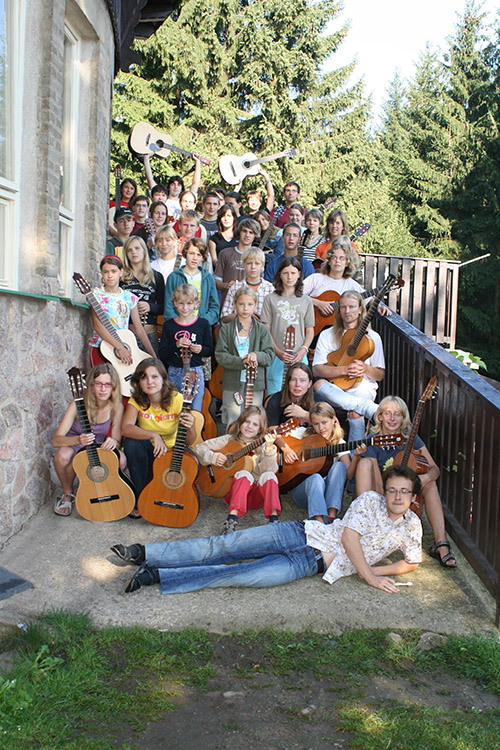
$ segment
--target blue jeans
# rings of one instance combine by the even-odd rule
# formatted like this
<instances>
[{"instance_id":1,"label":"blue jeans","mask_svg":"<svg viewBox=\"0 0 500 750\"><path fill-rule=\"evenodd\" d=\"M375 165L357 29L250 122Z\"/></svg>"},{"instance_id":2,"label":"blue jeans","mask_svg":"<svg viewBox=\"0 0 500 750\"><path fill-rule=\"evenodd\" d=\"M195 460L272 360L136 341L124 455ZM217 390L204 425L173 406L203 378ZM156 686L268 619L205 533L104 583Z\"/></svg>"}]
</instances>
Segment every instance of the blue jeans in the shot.
<instances>
[{"instance_id":1,"label":"blue jeans","mask_svg":"<svg viewBox=\"0 0 500 750\"><path fill-rule=\"evenodd\" d=\"M195 366L190 368L190 370L198 374L199 380L197 391L192 403L192 409L201 412L205 387L204 382L204 374L202 366ZM176 386L177 390L182 394L183 376L183 367L168 366L168 377Z\"/></svg>"},{"instance_id":2,"label":"blue jeans","mask_svg":"<svg viewBox=\"0 0 500 750\"><path fill-rule=\"evenodd\" d=\"M373 417L378 407L372 400L353 395L346 391L331 383L324 383L315 391L321 400L327 401L334 407L338 407L343 409L348 412L353 411L363 415L369 419Z\"/></svg>"},{"instance_id":3,"label":"blue jeans","mask_svg":"<svg viewBox=\"0 0 500 750\"><path fill-rule=\"evenodd\" d=\"M162 593L182 593L206 588L243 586L259 588L283 584L301 578L317 574L320 554L306 544L306 535L301 522L286 522L266 525L234 532L224 536L215 536L186 540L146 544L145 550L148 563L159 568L160 584Z\"/></svg>"},{"instance_id":4,"label":"blue jeans","mask_svg":"<svg viewBox=\"0 0 500 750\"><path fill-rule=\"evenodd\" d=\"M300 484L292 490L292 499L302 508L307 509L309 517L322 516L328 519L328 508L334 508L339 512L341 508L343 493L347 470L346 466L341 460L333 463L326 477L322 477L318 474L311 475Z\"/></svg>"}]
</instances>

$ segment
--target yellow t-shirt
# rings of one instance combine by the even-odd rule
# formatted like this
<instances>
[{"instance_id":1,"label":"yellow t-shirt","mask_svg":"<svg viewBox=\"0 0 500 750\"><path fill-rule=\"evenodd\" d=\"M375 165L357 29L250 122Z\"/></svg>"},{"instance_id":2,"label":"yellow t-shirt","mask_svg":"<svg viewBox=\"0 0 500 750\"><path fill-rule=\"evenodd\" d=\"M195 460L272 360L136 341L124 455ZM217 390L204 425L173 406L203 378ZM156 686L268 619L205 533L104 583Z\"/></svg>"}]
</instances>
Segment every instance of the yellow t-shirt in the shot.
<instances>
[{"instance_id":1,"label":"yellow t-shirt","mask_svg":"<svg viewBox=\"0 0 500 750\"><path fill-rule=\"evenodd\" d=\"M156 408L150 405L148 409L144 409L131 397L128 403L135 407L138 412L137 426L156 433L160 435L168 447L174 447L177 432L179 415L182 409L183 399L181 394L176 392L172 397L168 410L160 408Z\"/></svg>"}]
</instances>

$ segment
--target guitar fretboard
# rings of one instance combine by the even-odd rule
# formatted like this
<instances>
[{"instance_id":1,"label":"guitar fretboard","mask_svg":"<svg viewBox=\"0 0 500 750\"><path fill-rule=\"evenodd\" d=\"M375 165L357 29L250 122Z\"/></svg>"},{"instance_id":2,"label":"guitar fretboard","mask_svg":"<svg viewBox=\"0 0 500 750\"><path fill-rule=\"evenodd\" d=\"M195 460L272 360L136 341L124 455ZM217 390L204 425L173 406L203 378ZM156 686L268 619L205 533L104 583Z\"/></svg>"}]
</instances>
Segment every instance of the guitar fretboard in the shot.
<instances>
[{"instance_id":1,"label":"guitar fretboard","mask_svg":"<svg viewBox=\"0 0 500 750\"><path fill-rule=\"evenodd\" d=\"M121 347L123 343L117 334L105 312L104 311L93 293L94 292L89 292L84 295L93 309L102 325L104 326L107 331Z\"/></svg>"},{"instance_id":2,"label":"guitar fretboard","mask_svg":"<svg viewBox=\"0 0 500 750\"><path fill-rule=\"evenodd\" d=\"M348 356L353 357L361 340L365 334L368 327L383 297L389 290L395 280L394 276L390 275L382 287L378 292L372 301L362 322L358 328L352 340L351 344L347 347L346 352Z\"/></svg>"},{"instance_id":3,"label":"guitar fretboard","mask_svg":"<svg viewBox=\"0 0 500 750\"><path fill-rule=\"evenodd\" d=\"M91 427L86 410L83 398L76 398L75 403L78 417L82 430L82 434L88 434L92 432ZM88 457L89 463L91 467L101 466L95 442L85 447Z\"/></svg>"}]
</instances>

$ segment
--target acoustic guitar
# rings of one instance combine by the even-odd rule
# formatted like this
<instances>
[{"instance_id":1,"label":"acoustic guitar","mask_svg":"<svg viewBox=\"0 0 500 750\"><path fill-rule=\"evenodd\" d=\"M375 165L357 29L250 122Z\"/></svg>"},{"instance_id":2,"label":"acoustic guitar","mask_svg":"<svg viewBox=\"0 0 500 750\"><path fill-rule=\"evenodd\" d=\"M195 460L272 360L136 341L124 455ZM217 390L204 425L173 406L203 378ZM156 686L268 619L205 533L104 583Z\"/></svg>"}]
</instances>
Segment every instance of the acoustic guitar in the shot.
<instances>
[{"instance_id":1,"label":"acoustic guitar","mask_svg":"<svg viewBox=\"0 0 500 750\"><path fill-rule=\"evenodd\" d=\"M341 295L332 290L328 290L314 298L319 300L329 302L332 308L332 312L327 315L322 314L317 307L314 308L315 316L314 334L317 335L326 327L333 325L335 318L335 314L339 307L339 300ZM367 290L361 293L362 298L366 299L376 295L380 291L381 287L375 289ZM401 279L397 279L394 286L402 287L405 282Z\"/></svg>"},{"instance_id":2,"label":"acoustic guitar","mask_svg":"<svg viewBox=\"0 0 500 750\"><path fill-rule=\"evenodd\" d=\"M130 134L128 143L129 149L134 156L143 157L147 155L168 158L171 151L197 159L204 164L210 166L210 159L193 152L188 151L174 145L170 135L162 133L149 123L142 121L134 126Z\"/></svg>"},{"instance_id":3,"label":"acoustic guitar","mask_svg":"<svg viewBox=\"0 0 500 750\"><path fill-rule=\"evenodd\" d=\"M179 422L174 448L162 456L156 457L153 463L153 478L144 488L139 497L137 505L140 515L149 522L158 525L179 528L187 527L197 518L199 511L199 500L195 484L198 474L199 467L197 459L194 454L186 449L186 427ZM184 377L182 391L183 401L182 412L188 412L195 396L199 378L196 373L190 372Z\"/></svg>"},{"instance_id":4,"label":"acoustic guitar","mask_svg":"<svg viewBox=\"0 0 500 750\"><path fill-rule=\"evenodd\" d=\"M414 450L414 445L418 430L426 403L433 398L438 385L438 376L433 376L427 385L417 405L410 431L404 450L400 451L394 458L394 464L399 465L408 466L418 474L425 474L429 469L429 465L426 458ZM420 517L422 511L423 499L421 492L417 497L415 501L412 501L410 508Z\"/></svg>"},{"instance_id":5,"label":"acoustic guitar","mask_svg":"<svg viewBox=\"0 0 500 750\"><path fill-rule=\"evenodd\" d=\"M233 155L228 155L222 156L219 160L219 170L222 177L228 184L235 185L242 181L248 176L254 176L258 174L260 164L264 163L284 157L288 158L293 157L296 153L295 149L291 148L283 151L259 158L254 153L249 152L240 157Z\"/></svg>"},{"instance_id":6,"label":"acoustic guitar","mask_svg":"<svg viewBox=\"0 0 500 750\"><path fill-rule=\"evenodd\" d=\"M85 519L91 521L114 521L128 516L135 506L135 498L131 483L119 470L119 459L115 452L98 448L94 442L75 454L73 461L73 467L80 483L77 491L75 504L78 512ZM83 435L92 432L86 409L83 396L84 388L84 377L80 369L73 367L67 373Z\"/></svg>"},{"instance_id":7,"label":"acoustic guitar","mask_svg":"<svg viewBox=\"0 0 500 750\"><path fill-rule=\"evenodd\" d=\"M280 452L278 463L279 468L277 476L280 488L284 492L288 492L309 476L317 473L324 476L330 468L334 455L342 452L354 450L360 445L395 446L404 444L404 436L400 434L385 436L379 435L366 437L360 440L330 445L318 434L314 433L301 439L288 437L286 441L287 445L294 450L299 460L290 464L285 463L282 452Z\"/></svg>"},{"instance_id":8,"label":"acoustic guitar","mask_svg":"<svg viewBox=\"0 0 500 750\"><path fill-rule=\"evenodd\" d=\"M135 334L129 329L114 329L109 319L92 291L90 286L81 274L74 272L73 279L80 292L86 297L87 301L95 312L99 320L116 343L115 346L102 339L100 346L102 356L113 365L119 376L122 396L131 397L130 380L140 362L152 355L138 348ZM116 353L117 349L124 346L132 353L132 365L125 364Z\"/></svg>"},{"instance_id":9,"label":"acoustic guitar","mask_svg":"<svg viewBox=\"0 0 500 750\"><path fill-rule=\"evenodd\" d=\"M390 274L369 305L367 312L362 322L357 328L346 330L343 335L340 347L328 355L327 364L333 366L346 366L356 359L364 361L369 358L373 353L375 345L372 339L365 335L369 325L382 299L397 282L396 276ZM332 382L343 390L348 390L361 382L362 376L353 379L346 375L331 379Z\"/></svg>"},{"instance_id":10,"label":"acoustic guitar","mask_svg":"<svg viewBox=\"0 0 500 750\"><path fill-rule=\"evenodd\" d=\"M229 492L234 475L239 471L244 470L251 472L253 467L253 462L250 456L257 448L265 442L266 437L262 436L243 446L239 441L233 440L217 452L227 456L227 462L222 466L201 466L198 481L199 488L205 495L218 498L223 497ZM284 435L299 426L298 418L292 418L280 426L269 429L266 433L276 435Z\"/></svg>"},{"instance_id":11,"label":"acoustic guitar","mask_svg":"<svg viewBox=\"0 0 500 750\"><path fill-rule=\"evenodd\" d=\"M277 221L284 213L286 209L284 206L279 206L274 209L273 215L270 220L268 227L260 239L258 246L259 249L263 250L266 246L266 244Z\"/></svg>"}]
</instances>

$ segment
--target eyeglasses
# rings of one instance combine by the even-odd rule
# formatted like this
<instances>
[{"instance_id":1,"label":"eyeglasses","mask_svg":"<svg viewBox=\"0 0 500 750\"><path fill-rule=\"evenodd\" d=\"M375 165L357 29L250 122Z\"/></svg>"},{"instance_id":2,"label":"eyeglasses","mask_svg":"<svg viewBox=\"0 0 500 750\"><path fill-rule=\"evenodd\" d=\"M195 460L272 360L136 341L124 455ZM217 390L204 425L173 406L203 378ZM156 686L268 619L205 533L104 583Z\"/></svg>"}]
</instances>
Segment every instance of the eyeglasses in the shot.
<instances>
[{"instance_id":1,"label":"eyeglasses","mask_svg":"<svg viewBox=\"0 0 500 750\"><path fill-rule=\"evenodd\" d=\"M409 489L405 488L401 489L398 489L390 487L385 489L385 494L389 496L395 496L399 493L402 497L405 497L413 494L413 491Z\"/></svg>"},{"instance_id":2,"label":"eyeglasses","mask_svg":"<svg viewBox=\"0 0 500 750\"><path fill-rule=\"evenodd\" d=\"M105 389L109 389L113 388L113 384L111 383L103 383L98 381L94 381L94 385L98 388Z\"/></svg>"},{"instance_id":3,"label":"eyeglasses","mask_svg":"<svg viewBox=\"0 0 500 750\"><path fill-rule=\"evenodd\" d=\"M385 411L381 413L389 417L401 417L403 416L401 412L398 411L396 412Z\"/></svg>"}]
</instances>

